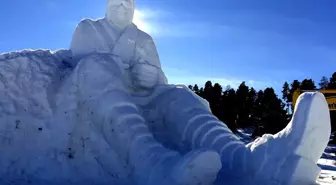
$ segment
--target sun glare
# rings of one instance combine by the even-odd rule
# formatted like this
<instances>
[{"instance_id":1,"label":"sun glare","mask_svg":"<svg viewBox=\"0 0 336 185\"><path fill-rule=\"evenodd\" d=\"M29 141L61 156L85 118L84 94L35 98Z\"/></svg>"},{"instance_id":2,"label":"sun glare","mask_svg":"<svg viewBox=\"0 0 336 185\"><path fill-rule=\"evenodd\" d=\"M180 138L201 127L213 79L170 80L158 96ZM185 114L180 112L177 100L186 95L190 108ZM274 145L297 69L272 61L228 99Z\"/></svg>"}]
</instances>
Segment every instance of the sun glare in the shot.
<instances>
[{"instance_id":1,"label":"sun glare","mask_svg":"<svg viewBox=\"0 0 336 185\"><path fill-rule=\"evenodd\" d=\"M133 19L133 23L136 24L139 29L147 33L151 33L150 25L149 23L145 21L145 17L146 17L145 13L138 10L135 10Z\"/></svg>"}]
</instances>

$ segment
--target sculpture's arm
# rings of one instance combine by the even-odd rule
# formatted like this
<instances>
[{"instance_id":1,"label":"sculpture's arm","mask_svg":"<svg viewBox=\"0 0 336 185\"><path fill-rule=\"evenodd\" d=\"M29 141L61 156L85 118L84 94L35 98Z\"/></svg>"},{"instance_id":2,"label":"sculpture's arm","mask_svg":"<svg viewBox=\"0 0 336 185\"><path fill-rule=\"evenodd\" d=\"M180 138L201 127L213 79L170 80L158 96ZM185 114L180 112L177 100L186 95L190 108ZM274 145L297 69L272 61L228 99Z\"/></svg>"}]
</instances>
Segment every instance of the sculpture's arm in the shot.
<instances>
[{"instance_id":1,"label":"sculpture's arm","mask_svg":"<svg viewBox=\"0 0 336 185\"><path fill-rule=\"evenodd\" d=\"M167 79L165 75L162 70L160 61L156 46L152 38L147 34L141 31L140 30L139 37L139 41L136 45L135 58L135 62L132 67L133 81L134 85L144 88L151 88L156 85L161 84L168 84Z\"/></svg>"},{"instance_id":2,"label":"sculpture's arm","mask_svg":"<svg viewBox=\"0 0 336 185\"><path fill-rule=\"evenodd\" d=\"M146 61L151 65L161 68L161 65L159 56L157 51L156 46L151 36L144 32L140 31L139 32L138 37L138 41L136 44L136 56Z\"/></svg>"}]
</instances>

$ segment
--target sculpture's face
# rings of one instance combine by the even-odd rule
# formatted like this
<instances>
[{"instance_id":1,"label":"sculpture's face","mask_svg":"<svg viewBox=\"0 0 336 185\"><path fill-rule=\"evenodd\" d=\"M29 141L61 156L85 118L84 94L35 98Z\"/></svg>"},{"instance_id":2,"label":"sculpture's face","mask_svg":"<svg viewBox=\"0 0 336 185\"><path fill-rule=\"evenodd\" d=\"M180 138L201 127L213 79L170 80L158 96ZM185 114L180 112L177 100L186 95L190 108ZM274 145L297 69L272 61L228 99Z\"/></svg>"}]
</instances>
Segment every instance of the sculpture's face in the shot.
<instances>
[{"instance_id":1,"label":"sculpture's face","mask_svg":"<svg viewBox=\"0 0 336 185\"><path fill-rule=\"evenodd\" d=\"M134 13L134 0L107 0L106 18L107 18L109 22L121 28L125 27L130 24L131 24L133 19Z\"/></svg>"}]
</instances>

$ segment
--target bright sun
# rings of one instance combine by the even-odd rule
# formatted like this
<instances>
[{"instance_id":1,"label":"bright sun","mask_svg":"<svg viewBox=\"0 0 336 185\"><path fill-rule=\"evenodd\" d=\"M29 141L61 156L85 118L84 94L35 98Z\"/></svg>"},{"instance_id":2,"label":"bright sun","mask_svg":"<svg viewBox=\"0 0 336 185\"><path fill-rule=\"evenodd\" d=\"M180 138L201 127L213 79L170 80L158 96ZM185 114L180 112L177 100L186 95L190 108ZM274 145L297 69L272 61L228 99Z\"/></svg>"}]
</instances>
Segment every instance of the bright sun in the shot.
<instances>
[{"instance_id":1,"label":"bright sun","mask_svg":"<svg viewBox=\"0 0 336 185\"><path fill-rule=\"evenodd\" d=\"M150 25L144 20L145 18L145 14L142 12L138 10L135 10L133 19L133 23L136 24L139 29L145 32L150 33L151 29L150 31Z\"/></svg>"}]
</instances>

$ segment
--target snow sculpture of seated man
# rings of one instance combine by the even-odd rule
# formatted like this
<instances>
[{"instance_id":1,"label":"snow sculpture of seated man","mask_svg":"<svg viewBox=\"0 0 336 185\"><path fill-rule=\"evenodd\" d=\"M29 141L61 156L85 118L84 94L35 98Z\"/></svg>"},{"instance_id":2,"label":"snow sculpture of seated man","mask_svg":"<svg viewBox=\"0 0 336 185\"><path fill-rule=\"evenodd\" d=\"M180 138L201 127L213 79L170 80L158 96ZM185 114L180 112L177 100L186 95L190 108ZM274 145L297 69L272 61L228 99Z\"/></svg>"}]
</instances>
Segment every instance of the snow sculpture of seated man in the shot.
<instances>
[{"instance_id":1,"label":"snow sculpture of seated man","mask_svg":"<svg viewBox=\"0 0 336 185\"><path fill-rule=\"evenodd\" d=\"M127 156L130 163L134 168L134 177L139 184L200 184L211 185L216 178L218 173L217 183L234 184L278 184L285 185L303 183L313 183L320 171L316 164L328 142L330 131L330 121L328 107L322 93L305 93L298 100L293 118L284 130L275 135L265 135L252 143L246 146L230 131L226 125L213 116L206 101L197 96L184 86L169 85L161 69L159 58L152 38L147 34L139 30L132 22L134 10L134 0L108 0L105 18L96 20L84 20L79 24L74 33L71 48L74 55L80 60L73 74L76 78L78 88L80 105L93 112L93 120L101 130L109 144L119 149L120 155ZM155 140L148 127L147 121L152 121L157 124L158 128L167 132L167 139L174 144L176 151L167 148Z\"/></svg>"},{"instance_id":2,"label":"snow sculpture of seated man","mask_svg":"<svg viewBox=\"0 0 336 185\"><path fill-rule=\"evenodd\" d=\"M140 185L154 185L161 184L172 185L176 184L187 185L199 184L204 185L209 185L213 183L221 167L219 155L215 151L201 149L191 151L183 156L176 151L169 150L155 140L148 128L145 120L141 115L139 108L135 105L130 95L133 92L143 96L141 89L147 89L159 84L166 84L166 78L162 72L157 53L152 38L147 34L139 30L132 22L134 10L134 0L108 0L105 18L94 20L85 19L81 21L74 32L70 48L74 57L79 61L75 68L71 78L78 88L78 100L81 108L89 110L87 114L92 114L93 121L101 131L110 146L118 152L120 156L124 156L133 170L134 180Z\"/></svg>"}]
</instances>

